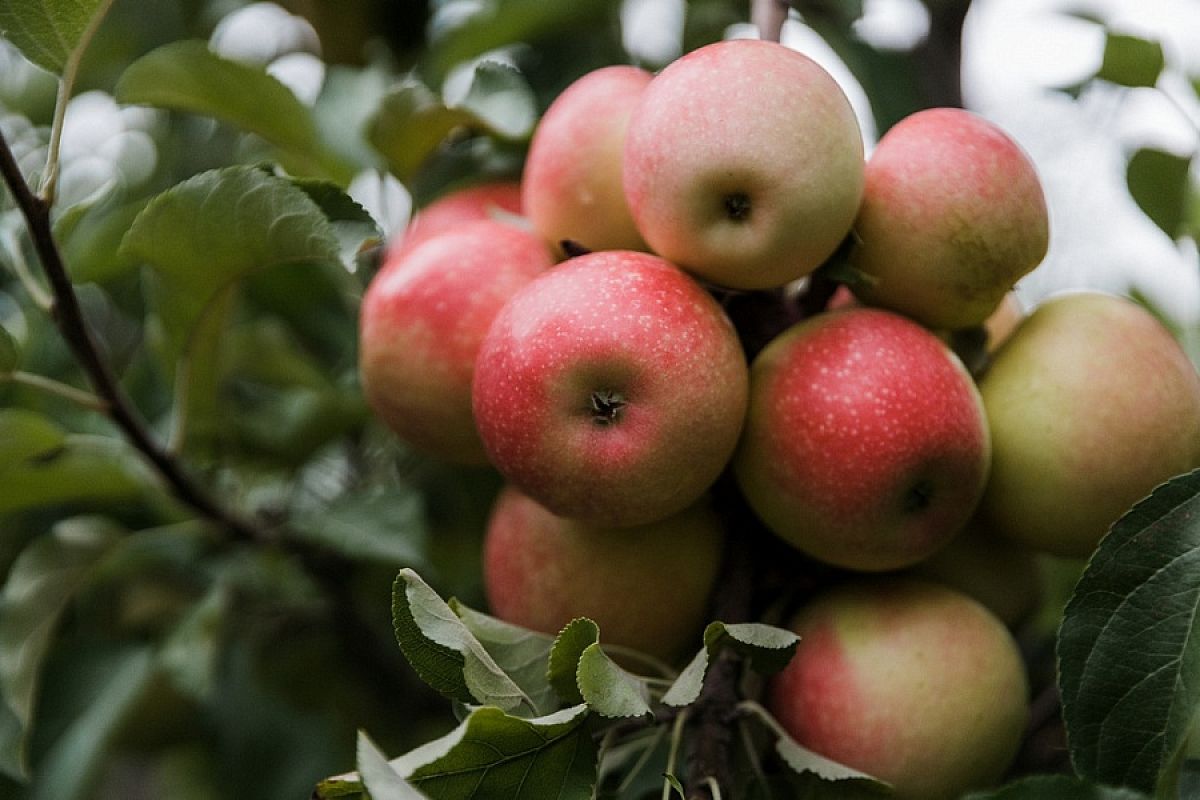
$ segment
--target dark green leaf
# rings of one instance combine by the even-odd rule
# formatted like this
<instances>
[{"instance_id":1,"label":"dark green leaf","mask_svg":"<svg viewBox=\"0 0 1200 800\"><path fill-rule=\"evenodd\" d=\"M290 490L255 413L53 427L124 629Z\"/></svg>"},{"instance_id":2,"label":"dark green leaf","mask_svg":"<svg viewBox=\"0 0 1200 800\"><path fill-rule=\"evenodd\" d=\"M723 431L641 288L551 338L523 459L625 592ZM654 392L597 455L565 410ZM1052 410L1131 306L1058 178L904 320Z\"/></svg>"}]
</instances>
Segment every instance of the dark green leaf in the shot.
<instances>
[{"instance_id":1,"label":"dark green leaf","mask_svg":"<svg viewBox=\"0 0 1200 800\"><path fill-rule=\"evenodd\" d=\"M586 618L577 618L568 623L555 639L549 659L547 675L548 681L562 702L570 704L576 704L585 702L578 684L578 670L580 659L587 648L599 641L599 628L595 622Z\"/></svg>"},{"instance_id":2,"label":"dark green leaf","mask_svg":"<svg viewBox=\"0 0 1200 800\"><path fill-rule=\"evenodd\" d=\"M0 34L19 48L27 59L50 72L61 73L71 54L81 42L85 32L102 5L101 0L0 0Z\"/></svg>"},{"instance_id":3,"label":"dark green leaf","mask_svg":"<svg viewBox=\"0 0 1200 800\"><path fill-rule=\"evenodd\" d=\"M1108 31L1101 65L1096 78L1127 87L1150 87L1154 86L1165 65L1165 61L1161 43L1130 35Z\"/></svg>"},{"instance_id":4,"label":"dark green leaf","mask_svg":"<svg viewBox=\"0 0 1200 800\"><path fill-rule=\"evenodd\" d=\"M884 785L864 773L833 761L804 747L794 740L782 727L763 707L753 704L747 706L751 719L765 726L776 738L776 751L791 770L800 775L810 773L825 781L854 781L853 785L859 789L870 792Z\"/></svg>"},{"instance_id":5,"label":"dark green leaf","mask_svg":"<svg viewBox=\"0 0 1200 800\"><path fill-rule=\"evenodd\" d=\"M1058 643L1060 686L1072 760L1078 775L1098 783L1125 786L1152 794L1164 771L1176 760L1200 703L1200 621L1200 469L1162 485L1119 520L1101 542L1079 582L1065 612Z\"/></svg>"},{"instance_id":6,"label":"dark green leaf","mask_svg":"<svg viewBox=\"0 0 1200 800\"><path fill-rule=\"evenodd\" d=\"M17 342L7 330L0 326L0 373L9 373L16 369L20 358L19 348Z\"/></svg>"},{"instance_id":7,"label":"dark green leaf","mask_svg":"<svg viewBox=\"0 0 1200 800\"><path fill-rule=\"evenodd\" d=\"M548 680L548 661L555 641L552 637L511 624L474 610L452 599L449 605L498 664L532 701L534 715L548 714L558 709L558 699Z\"/></svg>"},{"instance_id":8,"label":"dark green leaf","mask_svg":"<svg viewBox=\"0 0 1200 800\"><path fill-rule=\"evenodd\" d=\"M1147 796L1129 789L1099 786L1072 776L1058 775L1029 777L994 791L970 793L964 800L1150 800Z\"/></svg>"},{"instance_id":9,"label":"dark green leaf","mask_svg":"<svg viewBox=\"0 0 1200 800\"><path fill-rule=\"evenodd\" d=\"M1190 156L1179 156L1159 150L1144 148L1134 153L1127 166L1126 176L1130 193L1139 206L1166 234L1174 239L1182 230L1188 199Z\"/></svg>"},{"instance_id":10,"label":"dark green leaf","mask_svg":"<svg viewBox=\"0 0 1200 800\"><path fill-rule=\"evenodd\" d=\"M580 655L577 672L577 681L580 693L590 709L607 718L623 718L643 716L652 713L648 703L648 691L644 683L617 665L603 650L598 642L587 647Z\"/></svg>"},{"instance_id":11,"label":"dark green leaf","mask_svg":"<svg viewBox=\"0 0 1200 800\"><path fill-rule=\"evenodd\" d=\"M361 730L357 742L357 764L362 786L369 792L371 800L420 800L426 796L410 784L395 771L375 745Z\"/></svg>"},{"instance_id":12,"label":"dark green leaf","mask_svg":"<svg viewBox=\"0 0 1200 800\"><path fill-rule=\"evenodd\" d=\"M169 44L152 51L129 66L117 84L114 96L121 103L153 106L214 117L241 129L258 135L283 151L294 171L347 182L352 171L336 161L320 143L311 111L286 87L261 67L227 59L215 53L203 41L182 41Z\"/></svg>"},{"instance_id":13,"label":"dark green leaf","mask_svg":"<svg viewBox=\"0 0 1200 800\"><path fill-rule=\"evenodd\" d=\"M391 172L404 182L409 182L426 160L454 130L468 128L479 120L471 113L463 109L448 109L441 99L416 79L409 79L387 93L378 110L368 123L368 140L385 159Z\"/></svg>"},{"instance_id":14,"label":"dark green leaf","mask_svg":"<svg viewBox=\"0 0 1200 800\"><path fill-rule=\"evenodd\" d=\"M22 735L13 741L18 753L6 753L2 761L8 764L17 764L21 778L27 774L26 737L32 721L42 664L51 644L60 618L73 596L87 581L97 563L120 539L122 531L104 519L81 517L59 523L50 534L34 540L15 561L0 592L0 694L20 727Z\"/></svg>"},{"instance_id":15,"label":"dark green leaf","mask_svg":"<svg viewBox=\"0 0 1200 800\"><path fill-rule=\"evenodd\" d=\"M178 689L194 699L203 700L209 696L215 684L223 625L230 609L230 591L228 586L217 582L207 593L176 625L161 646L158 656L159 667Z\"/></svg>"},{"instance_id":16,"label":"dark green leaf","mask_svg":"<svg viewBox=\"0 0 1200 800\"><path fill-rule=\"evenodd\" d=\"M682 800L686 800L686 791L679 779L674 774L668 773L664 773L664 779L671 788L672 792Z\"/></svg>"},{"instance_id":17,"label":"dark green leaf","mask_svg":"<svg viewBox=\"0 0 1200 800\"><path fill-rule=\"evenodd\" d=\"M428 538L422 497L413 490L381 487L377 486L339 499L318 511L294 517L292 529L304 538L352 558L378 562L392 566L424 566Z\"/></svg>"},{"instance_id":18,"label":"dark green leaf","mask_svg":"<svg viewBox=\"0 0 1200 800\"><path fill-rule=\"evenodd\" d=\"M534 703L503 670L448 605L412 569L402 569L393 586L392 614L396 638L403 653L423 680L442 694L465 703L479 703L493 705L509 711L523 705L532 709Z\"/></svg>"},{"instance_id":19,"label":"dark green leaf","mask_svg":"<svg viewBox=\"0 0 1200 800\"><path fill-rule=\"evenodd\" d=\"M496 708L488 706L475 709L455 731L391 762L394 769L433 800L459 800L465 797L493 797L511 800L590 800L595 782L597 752L588 726L584 724L588 716L587 707L580 704L540 718L526 719L510 716Z\"/></svg>"}]
</instances>

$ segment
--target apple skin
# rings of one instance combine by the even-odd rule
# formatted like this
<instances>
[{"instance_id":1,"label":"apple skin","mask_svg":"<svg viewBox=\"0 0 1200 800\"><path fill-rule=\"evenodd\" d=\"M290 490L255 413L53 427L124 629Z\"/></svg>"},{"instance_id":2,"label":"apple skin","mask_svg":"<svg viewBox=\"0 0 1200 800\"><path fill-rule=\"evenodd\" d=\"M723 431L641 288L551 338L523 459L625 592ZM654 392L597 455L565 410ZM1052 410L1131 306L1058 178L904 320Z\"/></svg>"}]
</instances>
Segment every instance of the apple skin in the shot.
<instances>
[{"instance_id":1,"label":"apple skin","mask_svg":"<svg viewBox=\"0 0 1200 800\"><path fill-rule=\"evenodd\" d=\"M779 44L754 40L729 40L701 47L667 66L648 86L629 123L624 160L624 189L636 224L653 251L712 284L741 289L776 288L809 273L832 254L850 230L859 205L863 184L863 142L851 105L833 78L811 59Z\"/></svg>"},{"instance_id":2,"label":"apple skin","mask_svg":"<svg viewBox=\"0 0 1200 800\"><path fill-rule=\"evenodd\" d=\"M871 279L852 288L865 303L888 308L910 316L930 328L961 329L981 324L996 308L1015 283L1043 260L1049 244L1049 221L1045 198L1035 168L1019 146L995 125L962 109L940 108L917 112L900 121L886 133L867 161L862 206L854 225L856 244L849 263Z\"/></svg>"},{"instance_id":3,"label":"apple skin","mask_svg":"<svg viewBox=\"0 0 1200 800\"><path fill-rule=\"evenodd\" d=\"M632 648L673 664L700 648L700 635L708 616L708 598L717 576L722 552L723 534L719 520L705 501L663 520L629 528L608 528L559 517L509 485L497 498L485 533L483 567L485 590L491 612L500 619L548 634L556 634L571 620L584 615L599 624L601 642Z\"/></svg>"},{"instance_id":4,"label":"apple skin","mask_svg":"<svg viewBox=\"0 0 1200 800\"><path fill-rule=\"evenodd\" d=\"M471 393L476 352L495 315L516 291L555 263L543 242L532 233L494 221L484 220L464 223L411 249L389 254L364 295L360 313L360 374L366 399L376 415L401 438L421 450L453 463L485 463L486 457L472 418Z\"/></svg>"},{"instance_id":5,"label":"apple skin","mask_svg":"<svg viewBox=\"0 0 1200 800\"><path fill-rule=\"evenodd\" d=\"M925 558L949 541L969 519L985 486L990 454L987 425L977 390L960 362L936 336L908 319L878 309L852 308L824 313L789 328L758 354L751 367L751 398L746 427L733 464L735 477L749 505L775 534L819 560L854 570L882 571L907 567Z\"/></svg>"},{"instance_id":6,"label":"apple skin","mask_svg":"<svg viewBox=\"0 0 1200 800\"><path fill-rule=\"evenodd\" d=\"M571 259L537 278L514 296L494 321L483 342L477 359L473 393L475 420L492 464L511 482L557 514L613 526L636 525L664 518L689 506L716 480L735 448L745 415L749 373L733 325L713 298L681 270L653 255L628 251L602 251Z\"/></svg>"},{"instance_id":7,"label":"apple skin","mask_svg":"<svg viewBox=\"0 0 1200 800\"><path fill-rule=\"evenodd\" d=\"M429 240L466 223L494 219L503 214L518 216L522 215L521 186L517 181L494 181L456 190L444 195L415 213L405 230L388 244L388 259L395 259L405 250L410 250Z\"/></svg>"},{"instance_id":8,"label":"apple skin","mask_svg":"<svg viewBox=\"0 0 1200 800\"><path fill-rule=\"evenodd\" d=\"M995 356L979 384L990 422L994 451L993 472L979 510L984 521L998 533L1039 550L1066 557L1088 557L1114 521L1161 482L1200 466L1200 377L1175 339L1150 313L1129 300L1096 292L1076 292L1047 299L1033 311Z\"/></svg>"},{"instance_id":9,"label":"apple skin","mask_svg":"<svg viewBox=\"0 0 1200 800\"><path fill-rule=\"evenodd\" d=\"M1017 753L1028 718L1028 681L1018 647L1003 623L974 600L945 586L909 579L877 579L840 585L817 597L797 614L789 627L802 637L791 663L769 682L766 705L789 734L804 747L891 784L901 800L952 800L968 790L986 787L1000 778Z\"/></svg>"},{"instance_id":10,"label":"apple skin","mask_svg":"<svg viewBox=\"0 0 1200 800\"><path fill-rule=\"evenodd\" d=\"M557 248L563 240L571 240L590 250L647 249L631 218L622 187L622 157L630 114L653 76L643 69L621 65L594 70L573 83L551 103L533 135L522 178L522 204L536 231Z\"/></svg>"}]
</instances>

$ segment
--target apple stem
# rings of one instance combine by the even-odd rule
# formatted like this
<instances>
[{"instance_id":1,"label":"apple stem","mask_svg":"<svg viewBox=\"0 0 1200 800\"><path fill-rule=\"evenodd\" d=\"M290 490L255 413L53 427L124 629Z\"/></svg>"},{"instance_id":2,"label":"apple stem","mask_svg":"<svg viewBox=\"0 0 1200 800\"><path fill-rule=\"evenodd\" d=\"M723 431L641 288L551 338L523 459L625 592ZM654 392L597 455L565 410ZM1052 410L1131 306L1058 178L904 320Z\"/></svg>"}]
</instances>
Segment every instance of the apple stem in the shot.
<instances>
[{"instance_id":1,"label":"apple stem","mask_svg":"<svg viewBox=\"0 0 1200 800\"><path fill-rule=\"evenodd\" d=\"M741 222L745 221L749 218L751 210L751 202L749 197L744 193L739 192L726 195L723 200L726 216L731 220L737 222Z\"/></svg>"},{"instance_id":2,"label":"apple stem","mask_svg":"<svg viewBox=\"0 0 1200 800\"><path fill-rule=\"evenodd\" d=\"M590 410L594 424L604 427L614 424L619 420L622 410L627 403L623 394L614 390L598 390L591 393L590 400Z\"/></svg>"},{"instance_id":3,"label":"apple stem","mask_svg":"<svg viewBox=\"0 0 1200 800\"><path fill-rule=\"evenodd\" d=\"M758 29L760 39L765 41L780 42L782 28L788 14L788 4L780 0L751 0L751 21Z\"/></svg>"}]
</instances>

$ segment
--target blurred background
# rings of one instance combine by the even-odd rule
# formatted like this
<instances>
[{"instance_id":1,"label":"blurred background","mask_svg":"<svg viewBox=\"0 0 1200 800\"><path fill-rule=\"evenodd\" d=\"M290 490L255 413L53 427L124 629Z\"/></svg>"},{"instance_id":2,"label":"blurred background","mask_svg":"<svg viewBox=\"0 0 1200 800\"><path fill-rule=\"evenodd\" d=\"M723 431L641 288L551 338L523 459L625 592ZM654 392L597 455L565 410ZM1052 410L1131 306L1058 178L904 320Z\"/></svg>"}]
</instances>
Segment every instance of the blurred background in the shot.
<instances>
[{"instance_id":1,"label":"blurred background","mask_svg":"<svg viewBox=\"0 0 1200 800\"><path fill-rule=\"evenodd\" d=\"M199 364L188 394L189 434L178 453L231 504L288 532L278 539L239 541L196 519L168 496L101 414L16 381L0 390L0 669L0 797L69 800L88 798L303 798L320 778L354 768L355 732L365 728L386 753L398 754L453 727L448 705L415 678L391 641L389 592L397 567L414 566L442 593L481 608L478 541L498 480L490 471L448 467L407 451L368 417L355 375L357 302L373 268L361 254L362 231L346 234L345 268L294 274L270 270L247 279L220 330L188 355ZM122 235L150 198L192 175L229 164L289 160L268 129L249 132L227 116L167 100L155 108L119 102L121 76L143 56L170 42L201 39L219 56L263 70L288 88L313 121L323 166L315 176L342 186L370 215L374 240L400 232L414 210L451 188L489 176L517 176L535 117L575 78L606 63L634 63L655 69L708 41L754 34L747 3L730 0L292 0L273 4L222 0L116 0L86 56L64 121L56 231L99 343L156 433L167 439L178 424L179 388L151 278L119 248ZM870 145L900 118L922 107L960 103L1003 126L1031 154L1046 187L1052 223L1050 255L1017 289L1026 308L1055 291L1091 286L1134 296L1153 307L1200 359L1200 167L1200 3L1187 0L815 0L794 3L782 41L815 57L844 84ZM23 279L35 259L21 219L6 196L0 203L0 349L10 368L84 386L82 375ZM0 128L28 173L45 163L57 81L0 41ZM516 77L479 98L478 63L508 64ZM463 107L475 116L465 130L445 113Z\"/></svg>"}]
</instances>

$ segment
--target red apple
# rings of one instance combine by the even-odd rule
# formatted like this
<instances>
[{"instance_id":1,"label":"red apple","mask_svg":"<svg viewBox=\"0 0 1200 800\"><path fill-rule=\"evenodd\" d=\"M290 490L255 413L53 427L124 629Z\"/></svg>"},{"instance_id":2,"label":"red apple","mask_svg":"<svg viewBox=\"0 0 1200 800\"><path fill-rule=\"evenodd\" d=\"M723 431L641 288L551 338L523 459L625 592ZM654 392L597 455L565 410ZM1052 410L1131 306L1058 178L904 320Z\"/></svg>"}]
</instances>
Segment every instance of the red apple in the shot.
<instances>
[{"instance_id":1,"label":"red apple","mask_svg":"<svg viewBox=\"0 0 1200 800\"><path fill-rule=\"evenodd\" d=\"M776 534L818 559L851 569L875 571L906 567L932 554L964 526L981 495L988 470L990 450L987 425L977 390L961 363L936 336L908 319L876 309L853 308L820 314L783 332L756 357L751 369L751 400L745 432L734 462L735 475L750 506Z\"/></svg>"},{"instance_id":2,"label":"red apple","mask_svg":"<svg viewBox=\"0 0 1200 800\"><path fill-rule=\"evenodd\" d=\"M633 217L643 237L655 252L711 283L742 289L779 287L810 272L831 255L850 230L859 205L863 183L863 142L851 105L833 78L811 59L779 44L754 40L730 40L701 47L667 66L648 86L629 123L624 160L624 187Z\"/></svg>"},{"instance_id":3,"label":"red apple","mask_svg":"<svg viewBox=\"0 0 1200 800\"><path fill-rule=\"evenodd\" d=\"M486 459L471 413L471 392L475 356L486 331L500 308L516 291L554 263L544 243L533 234L498 222L486 220L464 223L413 248L390 254L366 291L360 313L360 370L365 396L374 411L398 436L428 453L454 462L483 463Z\"/></svg>"},{"instance_id":4,"label":"red apple","mask_svg":"<svg viewBox=\"0 0 1200 800\"><path fill-rule=\"evenodd\" d=\"M1047 252L1049 236L1048 210L1036 169L1017 144L995 125L962 109L942 108L916 112L895 125L882 139L866 164L866 183L861 208L854 226L857 241L850 263L870 279L852 287L864 302L898 311L932 328L958 329L979 325L994 311L1017 280L1039 264Z\"/></svg>"},{"instance_id":5,"label":"red apple","mask_svg":"<svg viewBox=\"0 0 1200 800\"><path fill-rule=\"evenodd\" d=\"M591 250L646 249L630 215L622 188L622 156L630 113L653 76L646 71L632 66L610 66L589 73L570 85L547 109L532 139L522 179L522 203L536 231L556 247L564 240L571 240Z\"/></svg>"},{"instance_id":6,"label":"red apple","mask_svg":"<svg viewBox=\"0 0 1200 800\"><path fill-rule=\"evenodd\" d=\"M505 214L518 215L522 213L520 184L514 181L500 181L481 184L453 191L439 198L416 213L405 230L388 244L391 258L397 257L403 249L414 249L420 244L466 223L497 218Z\"/></svg>"},{"instance_id":7,"label":"red apple","mask_svg":"<svg viewBox=\"0 0 1200 800\"><path fill-rule=\"evenodd\" d=\"M487 527L482 570L491 613L503 620L549 634L556 634L571 620L584 615L599 624L601 642L633 648L672 663L700 647L700 634L707 619L708 599L719 568L723 538L718 518L703 502L664 520L629 528L602 528L557 516L510 486L498 498Z\"/></svg>"},{"instance_id":8,"label":"red apple","mask_svg":"<svg viewBox=\"0 0 1200 800\"><path fill-rule=\"evenodd\" d=\"M746 409L748 371L734 328L720 307L698 284L674 266L655 256L627 251L603 251L575 258L540 276L513 297L496 318L479 351L474 383L474 411L478 428L492 463L513 483L555 513L607 525L636 525L663 518L690 506L718 477L736 445Z\"/></svg>"},{"instance_id":9,"label":"red apple","mask_svg":"<svg viewBox=\"0 0 1200 800\"><path fill-rule=\"evenodd\" d=\"M806 748L892 784L896 797L906 800L953 800L969 790L987 787L1001 777L1018 750L1027 720L1028 681L1017 645L1003 624L977 602L946 587L913 580L888 579L842 585L817 598L799 612L790 627L802 637L791 663L770 682L767 705L790 735Z\"/></svg>"}]
</instances>

